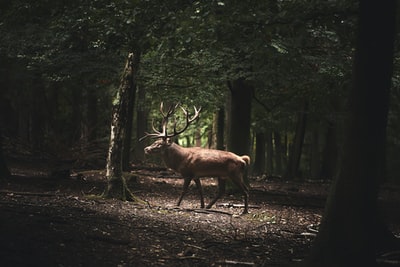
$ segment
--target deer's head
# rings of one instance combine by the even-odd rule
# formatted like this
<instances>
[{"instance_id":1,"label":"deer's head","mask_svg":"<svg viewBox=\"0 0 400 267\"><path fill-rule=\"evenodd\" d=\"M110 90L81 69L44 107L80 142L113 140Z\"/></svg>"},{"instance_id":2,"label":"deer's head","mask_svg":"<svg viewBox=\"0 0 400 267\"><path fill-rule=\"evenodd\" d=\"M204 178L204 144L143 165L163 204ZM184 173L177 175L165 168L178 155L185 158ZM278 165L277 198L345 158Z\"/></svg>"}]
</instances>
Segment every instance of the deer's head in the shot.
<instances>
[{"instance_id":1,"label":"deer's head","mask_svg":"<svg viewBox=\"0 0 400 267\"><path fill-rule=\"evenodd\" d=\"M162 151L173 143L172 138L184 132L192 122L194 122L199 116L201 108L198 109L194 106L194 115L190 116L189 112L178 104L172 105L165 111L164 108L163 101L160 106L160 112L163 118L162 121L162 131L158 131L155 127L153 123L152 124L153 133L146 133L146 135L140 139L140 141L148 137L155 139L157 139L153 144L145 148L144 151L147 154L154 154ZM167 133L169 119L174 115L179 106L184 114L186 118L185 126L181 129L177 131L177 121L175 116L174 118L173 131L172 135Z\"/></svg>"},{"instance_id":2,"label":"deer's head","mask_svg":"<svg viewBox=\"0 0 400 267\"><path fill-rule=\"evenodd\" d=\"M149 146L145 147L144 150L145 154L155 154L160 153L172 144L172 142L170 138L166 138L168 139L159 139Z\"/></svg>"}]
</instances>

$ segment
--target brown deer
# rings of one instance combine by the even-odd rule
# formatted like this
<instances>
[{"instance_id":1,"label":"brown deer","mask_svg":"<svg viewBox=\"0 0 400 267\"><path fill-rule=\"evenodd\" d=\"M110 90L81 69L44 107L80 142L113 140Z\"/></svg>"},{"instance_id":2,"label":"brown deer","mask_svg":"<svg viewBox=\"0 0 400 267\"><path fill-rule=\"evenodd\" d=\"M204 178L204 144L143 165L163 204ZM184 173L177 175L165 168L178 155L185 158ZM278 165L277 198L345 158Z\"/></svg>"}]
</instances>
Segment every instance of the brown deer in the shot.
<instances>
[{"instance_id":1,"label":"brown deer","mask_svg":"<svg viewBox=\"0 0 400 267\"><path fill-rule=\"evenodd\" d=\"M184 179L183 191L177 203L178 207L187 191L191 181L194 180L200 194L201 208L204 208L204 202L203 193L200 180L201 177L218 177L218 192L215 198L207 205L207 209L211 208L219 198L223 196L225 192L225 182L228 178L240 189L244 197L244 207L243 214L248 213L248 201L249 189L243 181L244 176L250 163L250 157L246 155L244 156L239 156L233 153L225 151L196 147L184 148L173 142L171 138L182 133L187 129L189 125L197 119L201 110L194 107L195 114L191 117L187 111L182 107L183 112L186 117L186 123L182 130L177 131L177 123L176 118L173 128L173 134L167 134L167 128L168 120L175 112L179 105L171 105L165 113L163 107L161 102L160 111L163 117L162 124L162 132L155 129L154 125L152 125L154 133L147 133L141 140L148 137L160 139L144 149L145 154L151 154L160 153L166 166L181 174Z\"/></svg>"}]
</instances>

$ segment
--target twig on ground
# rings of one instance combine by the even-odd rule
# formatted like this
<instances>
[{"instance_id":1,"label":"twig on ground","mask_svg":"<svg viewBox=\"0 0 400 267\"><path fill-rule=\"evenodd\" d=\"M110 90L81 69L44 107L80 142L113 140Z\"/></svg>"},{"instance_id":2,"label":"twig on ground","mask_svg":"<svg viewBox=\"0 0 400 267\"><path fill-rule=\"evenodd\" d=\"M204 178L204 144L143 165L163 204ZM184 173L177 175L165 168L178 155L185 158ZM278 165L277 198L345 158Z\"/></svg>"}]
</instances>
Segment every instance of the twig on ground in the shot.
<instances>
[{"instance_id":1,"label":"twig on ground","mask_svg":"<svg viewBox=\"0 0 400 267\"><path fill-rule=\"evenodd\" d=\"M216 213L230 216L234 216L233 215L232 213L216 210L206 209L195 209L183 208L176 207L172 208L165 208L168 210L175 210L187 212L192 212L208 214Z\"/></svg>"},{"instance_id":2,"label":"twig on ground","mask_svg":"<svg viewBox=\"0 0 400 267\"><path fill-rule=\"evenodd\" d=\"M255 266L255 263L253 262L244 262L229 260L225 260L223 261L219 261L215 263L217 264L226 265L243 266Z\"/></svg>"},{"instance_id":3,"label":"twig on ground","mask_svg":"<svg viewBox=\"0 0 400 267\"><path fill-rule=\"evenodd\" d=\"M216 204L217 207L232 208L243 208L244 206L244 204L240 204L226 203L220 203ZM260 209L261 207L257 205L249 205L249 208L256 209Z\"/></svg>"},{"instance_id":4,"label":"twig on ground","mask_svg":"<svg viewBox=\"0 0 400 267\"><path fill-rule=\"evenodd\" d=\"M206 251L208 250L206 249L195 245L189 244L187 244L185 243L186 246L194 248L199 250Z\"/></svg>"},{"instance_id":5,"label":"twig on ground","mask_svg":"<svg viewBox=\"0 0 400 267\"><path fill-rule=\"evenodd\" d=\"M4 190L0 190L0 193L5 194L7 194L11 196L13 195L17 195L34 196L49 197L53 197L58 195L55 193L48 193L30 192L24 192L14 191Z\"/></svg>"}]
</instances>

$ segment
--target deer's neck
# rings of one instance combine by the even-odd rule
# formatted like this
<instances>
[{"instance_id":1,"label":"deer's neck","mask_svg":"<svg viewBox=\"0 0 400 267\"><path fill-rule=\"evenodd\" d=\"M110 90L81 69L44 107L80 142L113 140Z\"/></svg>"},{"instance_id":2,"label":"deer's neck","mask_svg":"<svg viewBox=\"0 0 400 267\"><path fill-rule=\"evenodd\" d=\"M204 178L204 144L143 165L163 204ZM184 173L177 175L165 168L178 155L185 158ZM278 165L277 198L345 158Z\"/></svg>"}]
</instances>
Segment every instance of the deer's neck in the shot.
<instances>
[{"instance_id":1,"label":"deer's neck","mask_svg":"<svg viewBox=\"0 0 400 267\"><path fill-rule=\"evenodd\" d=\"M162 156L164 161L167 166L168 167L174 170L179 172L181 165L182 167L182 162L187 158L185 148L182 147L174 143L171 144L171 145L166 148L163 152Z\"/></svg>"}]
</instances>

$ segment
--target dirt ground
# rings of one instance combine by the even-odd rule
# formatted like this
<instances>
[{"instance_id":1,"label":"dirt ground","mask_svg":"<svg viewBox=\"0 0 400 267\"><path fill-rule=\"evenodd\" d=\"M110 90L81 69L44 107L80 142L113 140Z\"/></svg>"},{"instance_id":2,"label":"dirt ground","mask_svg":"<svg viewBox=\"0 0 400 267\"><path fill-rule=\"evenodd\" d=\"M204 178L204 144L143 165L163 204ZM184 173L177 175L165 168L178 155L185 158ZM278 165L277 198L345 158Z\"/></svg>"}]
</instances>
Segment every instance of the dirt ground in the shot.
<instances>
[{"instance_id":1,"label":"dirt ground","mask_svg":"<svg viewBox=\"0 0 400 267\"><path fill-rule=\"evenodd\" d=\"M19 168L12 168L14 176L0 184L0 255L2 266L186 266L282 266L302 261L308 251L320 223L329 183L308 183L284 182L279 179L261 180L251 179L250 214L241 215L241 196L227 195L210 210L201 209L197 191L194 184L178 209L175 205L181 191L182 180L172 172L161 169L136 168L132 171L129 186L136 195L148 203L142 204L92 197L102 192L106 184L103 170L86 171L73 174L67 178L47 173ZM397 208L400 197L400 188L391 186L383 189L384 194L379 200L385 203L386 216L393 231L398 236L400 232L400 215ZM216 182L213 178L202 179L207 204L216 192Z\"/></svg>"}]
</instances>

